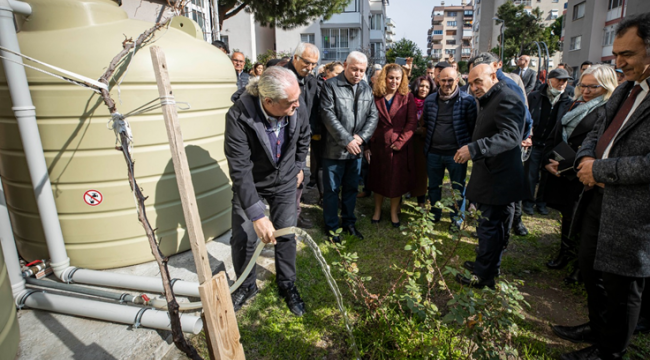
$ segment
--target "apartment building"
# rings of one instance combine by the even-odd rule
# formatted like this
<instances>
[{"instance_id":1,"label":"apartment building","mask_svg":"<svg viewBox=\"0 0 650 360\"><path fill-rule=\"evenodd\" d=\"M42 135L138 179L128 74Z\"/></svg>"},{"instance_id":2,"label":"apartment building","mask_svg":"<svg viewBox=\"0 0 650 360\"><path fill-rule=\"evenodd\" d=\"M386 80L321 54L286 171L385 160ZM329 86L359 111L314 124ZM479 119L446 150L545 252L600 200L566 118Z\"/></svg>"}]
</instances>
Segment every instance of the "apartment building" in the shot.
<instances>
[{"instance_id":1,"label":"apartment building","mask_svg":"<svg viewBox=\"0 0 650 360\"><path fill-rule=\"evenodd\" d=\"M395 28L396 26L394 20L390 18L386 18L386 36L385 34L386 47L387 49L391 47L395 42L395 37L396 33Z\"/></svg>"},{"instance_id":2,"label":"apartment building","mask_svg":"<svg viewBox=\"0 0 650 360\"><path fill-rule=\"evenodd\" d=\"M582 62L588 60L594 63L605 63L614 64L615 59L612 53L612 49L616 26L624 17L644 12L650 11L647 0L568 0L564 26L564 55L563 60L576 70ZM641 7L642 3L646 6Z\"/></svg>"},{"instance_id":3,"label":"apartment building","mask_svg":"<svg viewBox=\"0 0 650 360\"><path fill-rule=\"evenodd\" d=\"M455 61L468 60L472 52L472 37L473 7L471 3L467 4L465 0L462 0L461 5L451 5L445 6L444 0L440 6L435 6L432 11L431 18L431 27L428 31L428 40L427 55L431 57L434 62L443 61L448 61L453 58Z\"/></svg>"},{"instance_id":4,"label":"apartment building","mask_svg":"<svg viewBox=\"0 0 650 360\"><path fill-rule=\"evenodd\" d=\"M481 52L489 51L494 48L500 46L499 39L502 23L494 20L499 7L509 1L517 5L524 5L526 12L531 13L533 9L538 8L542 11L544 24L547 26L551 25L562 13L567 0L475 0L473 9L474 11L473 35L472 42L474 56ZM551 57L552 66L557 65L561 59L561 52L557 52L554 56ZM529 54L534 58L539 54ZM540 66L535 62L533 68ZM503 25L507 27L508 23Z\"/></svg>"}]
</instances>

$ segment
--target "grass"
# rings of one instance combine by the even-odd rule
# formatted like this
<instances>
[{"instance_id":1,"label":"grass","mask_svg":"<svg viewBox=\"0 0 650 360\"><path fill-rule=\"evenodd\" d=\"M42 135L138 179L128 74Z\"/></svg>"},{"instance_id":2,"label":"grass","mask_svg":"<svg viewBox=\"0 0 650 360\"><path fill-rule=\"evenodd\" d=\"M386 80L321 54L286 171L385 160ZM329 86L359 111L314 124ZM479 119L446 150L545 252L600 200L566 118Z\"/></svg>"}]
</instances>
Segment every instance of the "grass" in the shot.
<instances>
[{"instance_id":1,"label":"grass","mask_svg":"<svg viewBox=\"0 0 650 360\"><path fill-rule=\"evenodd\" d=\"M354 359L341 314L337 309L335 299L322 273L309 248L300 243L297 258L297 286L306 304L307 314L300 318L293 316L279 297L273 279L267 280L257 296L236 315L247 359ZM552 335L550 324L576 325L586 321L586 295L582 286L567 287L562 281L568 271L548 270L544 264L557 252L559 244L559 214L552 210L549 216L524 216L524 222L530 231L530 235L523 237L513 236L502 260L502 278L509 280L522 279L525 283L521 290L530 306L526 311L526 320L518 323L521 331L513 338L521 359L557 359L560 354L584 347L561 340ZM363 241L344 236L348 252L356 252L359 257L358 265L361 275L373 277L368 286L373 293L385 293L400 275L392 265L403 265L410 253L403 250L407 238L398 230L393 228L389 221L387 201L383 210L382 222L377 225L369 223L375 200L366 197L357 202L357 227L366 236ZM322 209L314 205L306 205L303 209L316 225L309 233L318 244L325 258L330 263L340 260L333 246L327 242L322 229ZM459 268L465 260L474 260L476 239L464 239L449 265ZM650 336L642 335L635 338L629 352L629 359L650 359ZM372 353L372 343L382 340L375 334L355 332L358 346L365 359L382 358ZM361 310L344 282L337 281L353 324L357 321ZM435 226L438 234L442 238L450 238L447 230L450 224L448 216L443 216L443 220ZM193 340L205 358L209 358L201 335ZM409 216L415 216L415 210L405 206L401 217L403 225ZM443 253L450 250L451 242L445 242L442 247ZM448 278L449 286L457 290L458 284ZM334 277L340 280L340 274L333 270ZM407 203L414 204L412 198Z\"/></svg>"}]
</instances>

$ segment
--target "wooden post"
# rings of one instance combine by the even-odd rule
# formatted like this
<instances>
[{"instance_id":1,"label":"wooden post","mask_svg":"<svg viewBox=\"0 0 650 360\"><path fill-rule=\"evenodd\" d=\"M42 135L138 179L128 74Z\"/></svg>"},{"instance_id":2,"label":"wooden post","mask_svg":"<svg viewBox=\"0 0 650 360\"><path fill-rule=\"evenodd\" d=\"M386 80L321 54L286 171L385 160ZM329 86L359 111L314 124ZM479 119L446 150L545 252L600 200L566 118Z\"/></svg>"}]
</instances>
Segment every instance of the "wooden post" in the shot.
<instances>
[{"instance_id":1,"label":"wooden post","mask_svg":"<svg viewBox=\"0 0 650 360\"><path fill-rule=\"evenodd\" d=\"M164 54L158 46L152 46L150 50L160 98L163 104L162 110L169 140L174 168L191 247L195 262L200 286L199 290L205 316L204 328L211 352L211 358L216 360L245 359L243 348L240 342L240 336L226 277L224 271L212 277L205 241L186 154L176 107L173 103L173 93L171 88L167 66Z\"/></svg>"}]
</instances>

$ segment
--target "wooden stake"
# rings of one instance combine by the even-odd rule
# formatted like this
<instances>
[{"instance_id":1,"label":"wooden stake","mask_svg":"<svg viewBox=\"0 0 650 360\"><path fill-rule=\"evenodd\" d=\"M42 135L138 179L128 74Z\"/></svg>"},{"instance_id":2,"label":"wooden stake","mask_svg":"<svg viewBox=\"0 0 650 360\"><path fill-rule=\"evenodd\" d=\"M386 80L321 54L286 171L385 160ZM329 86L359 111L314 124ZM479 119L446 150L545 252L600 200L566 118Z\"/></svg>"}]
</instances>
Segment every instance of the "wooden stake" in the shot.
<instances>
[{"instance_id":1,"label":"wooden stake","mask_svg":"<svg viewBox=\"0 0 650 360\"><path fill-rule=\"evenodd\" d=\"M243 349L225 274L221 272L213 278L205 245L205 240L184 145L176 107L172 102L173 98L165 56L161 49L153 45L150 50L160 97L163 104L162 110L169 140L171 153L188 234L200 284L199 289L206 321L204 327L212 351L211 358L216 360L237 359L245 359Z\"/></svg>"}]
</instances>

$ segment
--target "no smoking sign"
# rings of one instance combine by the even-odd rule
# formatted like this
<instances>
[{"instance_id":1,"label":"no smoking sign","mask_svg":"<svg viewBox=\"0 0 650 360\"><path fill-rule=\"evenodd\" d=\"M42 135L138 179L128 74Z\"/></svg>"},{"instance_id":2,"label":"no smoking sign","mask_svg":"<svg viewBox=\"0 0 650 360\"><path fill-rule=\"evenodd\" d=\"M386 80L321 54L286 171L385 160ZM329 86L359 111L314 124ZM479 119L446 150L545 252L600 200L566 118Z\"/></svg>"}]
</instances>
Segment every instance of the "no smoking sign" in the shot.
<instances>
[{"instance_id":1,"label":"no smoking sign","mask_svg":"<svg viewBox=\"0 0 650 360\"><path fill-rule=\"evenodd\" d=\"M102 195L99 191L95 190L89 190L84 193L83 199L86 204L90 206L97 206L101 204L103 200L103 196Z\"/></svg>"}]
</instances>

